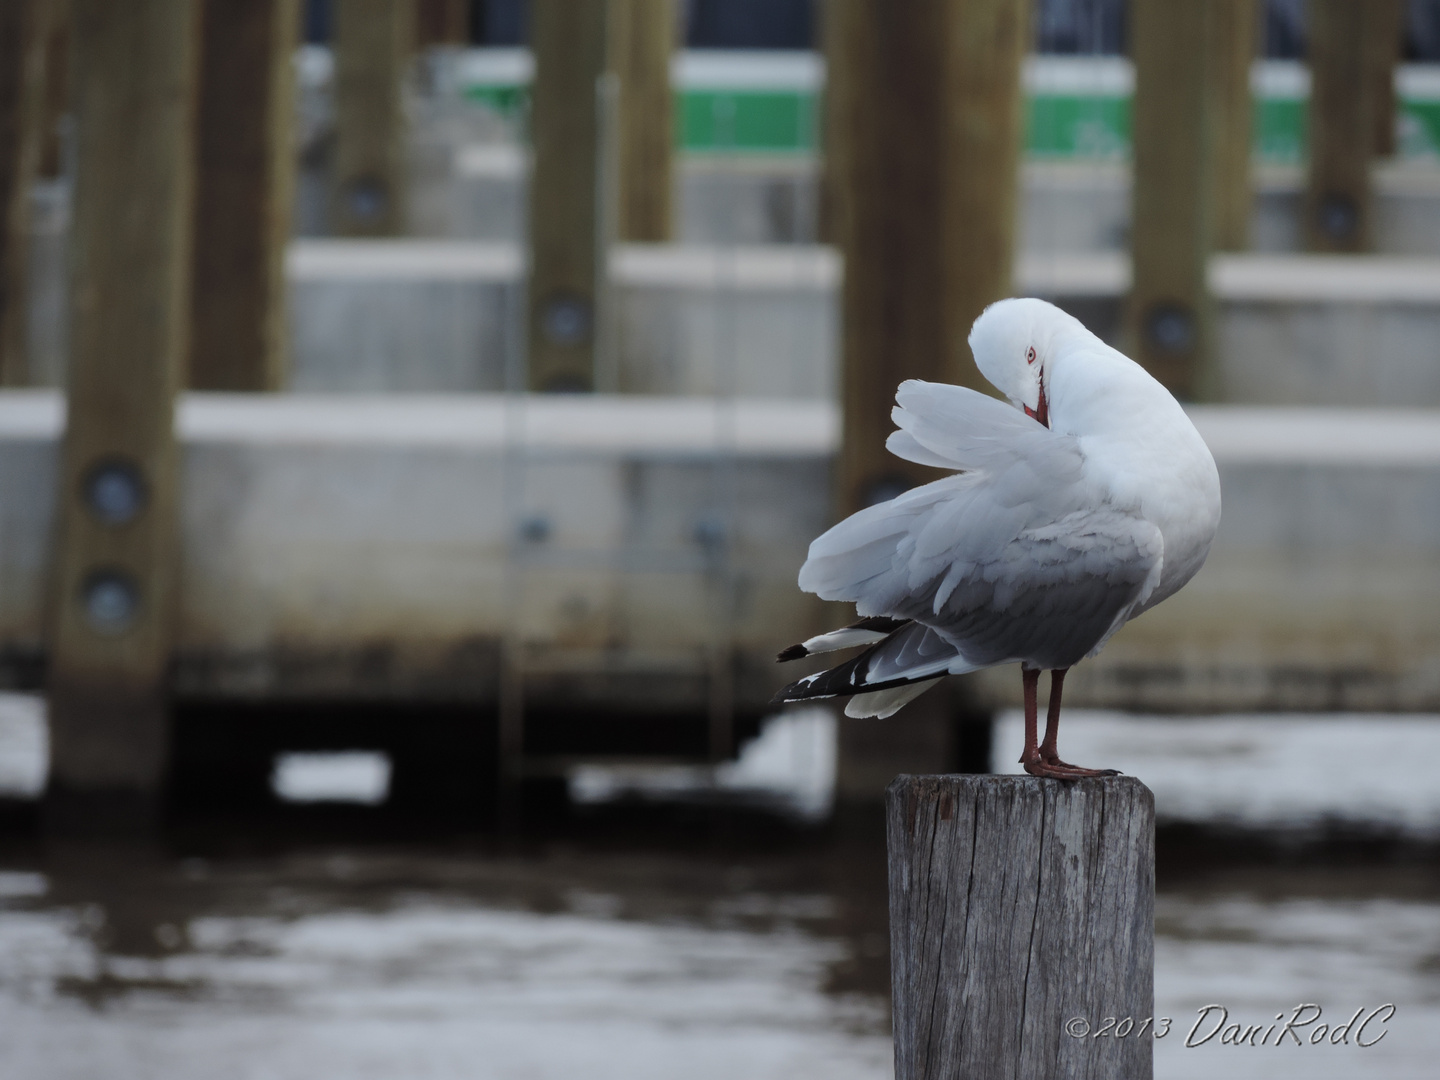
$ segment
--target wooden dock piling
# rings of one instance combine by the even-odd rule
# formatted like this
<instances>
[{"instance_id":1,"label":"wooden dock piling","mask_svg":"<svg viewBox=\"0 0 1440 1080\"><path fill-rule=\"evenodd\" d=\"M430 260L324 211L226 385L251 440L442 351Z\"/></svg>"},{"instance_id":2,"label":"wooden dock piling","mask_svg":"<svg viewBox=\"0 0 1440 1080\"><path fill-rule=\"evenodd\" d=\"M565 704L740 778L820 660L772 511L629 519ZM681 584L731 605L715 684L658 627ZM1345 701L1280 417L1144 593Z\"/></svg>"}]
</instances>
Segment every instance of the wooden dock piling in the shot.
<instances>
[{"instance_id":1,"label":"wooden dock piling","mask_svg":"<svg viewBox=\"0 0 1440 1080\"><path fill-rule=\"evenodd\" d=\"M1303 212L1303 233L1308 251L1351 254L1372 247L1372 196L1370 170L1373 157L1392 149L1394 116L1393 67L1399 52L1400 18L1394 0L1311 0L1307 9L1311 84L1308 119L1309 162Z\"/></svg>"},{"instance_id":2,"label":"wooden dock piling","mask_svg":"<svg viewBox=\"0 0 1440 1080\"><path fill-rule=\"evenodd\" d=\"M469 0L416 0L416 47L422 50L434 46L464 47L470 43L472 4Z\"/></svg>"},{"instance_id":3,"label":"wooden dock piling","mask_svg":"<svg viewBox=\"0 0 1440 1080\"><path fill-rule=\"evenodd\" d=\"M1374 139L1372 150L1376 157L1387 157L1396 153L1396 115L1398 103L1395 87L1395 67L1400 62L1405 31L1406 13L1404 0L1367 0L1368 22L1366 39L1368 75L1372 82L1371 102Z\"/></svg>"},{"instance_id":4,"label":"wooden dock piling","mask_svg":"<svg viewBox=\"0 0 1440 1080\"><path fill-rule=\"evenodd\" d=\"M284 253L290 235L295 163L293 143L294 51L299 21L298 0L205 0L196 143L196 199L189 384L194 389L246 391L279 390L283 384L286 347Z\"/></svg>"},{"instance_id":5,"label":"wooden dock piling","mask_svg":"<svg viewBox=\"0 0 1440 1080\"><path fill-rule=\"evenodd\" d=\"M77 157L71 260L71 340L66 431L56 500L58 527L47 619L51 742L50 817L58 826L91 829L153 815L163 782L168 746L166 684L171 656L178 571L178 462L173 415L186 349L193 183L193 113L199 6L194 0L75 0L73 22Z\"/></svg>"},{"instance_id":6,"label":"wooden dock piling","mask_svg":"<svg viewBox=\"0 0 1440 1080\"><path fill-rule=\"evenodd\" d=\"M1022 127L1021 64L1029 43L1029 0L952 0L946 3L896 4L875 0L830 0L823 10L827 76L825 112L825 215L827 232L840 249L845 265L841 298L843 439L835 488L837 513L850 513L937 477L937 470L899 460L885 450L896 386L909 377L991 389L974 366L967 340L973 322L987 304L1011 295ZM894 721L905 730L897 745L906 767L937 771L951 767L958 692L948 701L933 690ZM876 802L894 768L882 773L869 749L874 721L841 718L840 798Z\"/></svg>"},{"instance_id":7,"label":"wooden dock piling","mask_svg":"<svg viewBox=\"0 0 1440 1080\"><path fill-rule=\"evenodd\" d=\"M974 367L966 341L971 325L987 304L1011 294L1021 126L1020 67L1029 42L1028 2L993 0L898 5L877 0L835 0L824 8L827 59L826 176L829 228L846 261L842 299L842 389L845 435L840 462L839 511L851 512L936 476L933 470L899 461L884 450L895 389L904 378L922 378L989 388Z\"/></svg>"},{"instance_id":8,"label":"wooden dock piling","mask_svg":"<svg viewBox=\"0 0 1440 1080\"><path fill-rule=\"evenodd\" d=\"M604 282L601 228L602 159L599 81L606 70L607 0L534 0L531 9L531 33L535 67L531 111L533 166L530 185L529 226L530 268L528 299L529 387L540 392L594 390L597 329Z\"/></svg>"},{"instance_id":9,"label":"wooden dock piling","mask_svg":"<svg viewBox=\"0 0 1440 1080\"><path fill-rule=\"evenodd\" d=\"M47 3L46 14L43 101L40 108L40 135L39 176L44 179L55 179L62 175L66 167L66 139L62 131L64 120L70 110L70 6L61 0L43 0Z\"/></svg>"},{"instance_id":10,"label":"wooden dock piling","mask_svg":"<svg viewBox=\"0 0 1440 1080\"><path fill-rule=\"evenodd\" d=\"M1212 20L1212 44L1210 64L1216 113L1214 200L1214 248L1225 251L1243 251L1249 247L1249 231L1253 197L1252 171L1253 107L1251 88L1251 66L1256 57L1260 10L1256 0L1209 0Z\"/></svg>"},{"instance_id":11,"label":"wooden dock piling","mask_svg":"<svg viewBox=\"0 0 1440 1080\"><path fill-rule=\"evenodd\" d=\"M676 6L672 0L612 0L609 41L611 70L618 76L619 98L616 120L618 191L617 238L624 241L663 242L673 239L673 97L670 78L670 63L676 40Z\"/></svg>"},{"instance_id":12,"label":"wooden dock piling","mask_svg":"<svg viewBox=\"0 0 1440 1080\"><path fill-rule=\"evenodd\" d=\"M30 380L25 341L28 311L28 242L30 223L30 188L38 173L43 147L47 31L51 18L52 0L14 0L0 5L0 385L26 385Z\"/></svg>"},{"instance_id":13,"label":"wooden dock piling","mask_svg":"<svg viewBox=\"0 0 1440 1080\"><path fill-rule=\"evenodd\" d=\"M1206 268L1213 241L1215 98L1211 60L1213 25L1209 3L1174 4L1168 0L1131 0L1130 29L1136 79L1133 106L1133 199L1131 244L1134 282L1127 306L1125 334L1129 353L1182 400L1208 396L1213 326Z\"/></svg>"},{"instance_id":14,"label":"wooden dock piling","mask_svg":"<svg viewBox=\"0 0 1440 1080\"><path fill-rule=\"evenodd\" d=\"M886 793L896 1079L1047 1080L1057 1077L1145 1080L1152 1076L1153 1005L1154 814L1152 793L1133 777L1062 782L1022 776L900 776Z\"/></svg>"},{"instance_id":15,"label":"wooden dock piling","mask_svg":"<svg viewBox=\"0 0 1440 1080\"><path fill-rule=\"evenodd\" d=\"M412 56L416 22L413 0L343 0L333 5L335 73L335 152L331 199L331 230L341 236L388 236L402 233L405 219L406 130L402 99L403 79Z\"/></svg>"}]
</instances>

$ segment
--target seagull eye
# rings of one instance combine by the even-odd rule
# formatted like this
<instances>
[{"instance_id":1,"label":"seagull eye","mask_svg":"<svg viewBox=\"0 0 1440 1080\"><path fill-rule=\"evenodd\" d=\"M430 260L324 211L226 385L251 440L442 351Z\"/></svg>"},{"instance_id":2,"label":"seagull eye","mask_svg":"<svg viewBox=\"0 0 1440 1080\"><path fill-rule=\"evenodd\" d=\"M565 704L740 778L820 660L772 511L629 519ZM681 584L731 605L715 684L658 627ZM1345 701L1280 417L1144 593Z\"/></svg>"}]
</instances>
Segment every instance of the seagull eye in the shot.
<instances>
[{"instance_id":1,"label":"seagull eye","mask_svg":"<svg viewBox=\"0 0 1440 1080\"><path fill-rule=\"evenodd\" d=\"M1027 348L1026 355L1027 364L1033 364L1036 359L1036 352L1032 345L1032 347Z\"/></svg>"}]
</instances>

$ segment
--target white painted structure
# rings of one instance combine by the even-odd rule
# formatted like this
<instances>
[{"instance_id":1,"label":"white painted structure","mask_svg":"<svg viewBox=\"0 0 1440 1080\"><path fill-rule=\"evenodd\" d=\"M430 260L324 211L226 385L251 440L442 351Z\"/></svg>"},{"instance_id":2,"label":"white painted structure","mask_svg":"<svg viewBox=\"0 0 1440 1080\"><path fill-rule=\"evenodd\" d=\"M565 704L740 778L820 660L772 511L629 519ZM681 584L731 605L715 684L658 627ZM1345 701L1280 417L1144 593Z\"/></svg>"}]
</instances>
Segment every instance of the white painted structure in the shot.
<instances>
[{"instance_id":1,"label":"white painted structure","mask_svg":"<svg viewBox=\"0 0 1440 1080\"><path fill-rule=\"evenodd\" d=\"M502 642L513 646L542 703L548 680L604 675L596 692L669 707L706 707L718 650L735 653L738 704L755 709L769 698L774 639L800 639L815 631L820 606L794 589L794 576L809 539L828 525L830 452L838 437L835 412L825 403L642 398L189 395L181 401L176 424L183 447L181 607L176 684L182 694L494 700ZM53 391L0 392L0 678L14 686L32 681L43 639L42 620L63 404Z\"/></svg>"},{"instance_id":2,"label":"white painted structure","mask_svg":"<svg viewBox=\"0 0 1440 1080\"><path fill-rule=\"evenodd\" d=\"M706 707L720 656L733 657L735 701L755 711L790 674L770 663L775 651L835 619L793 584L808 542L829 523L829 469L839 436L835 408L824 401L633 397L185 395L177 419L184 450L182 602L176 688L188 695L494 700L502 642L521 658L531 700ZM1182 593L1121 631L1099 659L1079 666L1066 688L1074 703L1168 710L1440 709L1440 411L1214 408L1193 411L1221 469L1225 517L1208 565ZM62 403L52 391L0 392L0 673L10 685L33 685L38 659ZM979 679L991 700L1008 702L1020 685L1010 669Z\"/></svg>"},{"instance_id":3,"label":"white painted structure","mask_svg":"<svg viewBox=\"0 0 1440 1080\"><path fill-rule=\"evenodd\" d=\"M601 344L609 387L632 393L709 394L831 400L837 395L839 259L830 247L790 245L736 246L620 245L611 258L614 339ZM488 391L521 384L517 333L522 257L515 246L443 241L302 241L292 246L292 388L303 392ZM1440 406L1440 259L1408 256L1313 256L1257 254L1215 256L1211 281L1218 303L1220 356L1224 394L1234 402L1275 405ZM1015 290L1061 302L1111 341L1118 333L1120 306L1129 284L1129 260L1120 252L1027 252L1018 261Z\"/></svg>"}]
</instances>

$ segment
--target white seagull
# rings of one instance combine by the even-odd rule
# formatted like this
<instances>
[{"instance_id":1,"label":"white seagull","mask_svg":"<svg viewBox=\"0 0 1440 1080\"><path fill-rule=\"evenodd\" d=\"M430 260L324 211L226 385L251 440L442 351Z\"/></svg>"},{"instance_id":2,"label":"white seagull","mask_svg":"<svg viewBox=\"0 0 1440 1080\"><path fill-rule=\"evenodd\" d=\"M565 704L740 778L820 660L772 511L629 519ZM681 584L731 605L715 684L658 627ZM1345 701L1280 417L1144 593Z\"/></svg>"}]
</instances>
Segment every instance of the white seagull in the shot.
<instances>
[{"instance_id":1,"label":"white seagull","mask_svg":"<svg viewBox=\"0 0 1440 1080\"><path fill-rule=\"evenodd\" d=\"M776 702L851 695L846 715L889 717L946 675L1020 662L1027 731L1021 763L1033 775L1066 779L1115 773L1066 764L1056 749L1063 676L1072 665L1097 653L1123 624L1176 592L1194 576L1206 558L1221 516L1218 474L1211 453L1174 397L1136 363L1104 343L1074 318L1045 301L1027 298L998 301L979 316L968 339L979 370L1015 407L970 389L909 379L899 386L888 450L909 461L955 472L852 515L812 542L798 585L824 599L854 602L860 621L786 649L780 661L867 644L868 650L836 668L800 679L778 693ZM1045 738L1037 746L1037 685L1041 669L1053 672Z\"/></svg>"}]
</instances>

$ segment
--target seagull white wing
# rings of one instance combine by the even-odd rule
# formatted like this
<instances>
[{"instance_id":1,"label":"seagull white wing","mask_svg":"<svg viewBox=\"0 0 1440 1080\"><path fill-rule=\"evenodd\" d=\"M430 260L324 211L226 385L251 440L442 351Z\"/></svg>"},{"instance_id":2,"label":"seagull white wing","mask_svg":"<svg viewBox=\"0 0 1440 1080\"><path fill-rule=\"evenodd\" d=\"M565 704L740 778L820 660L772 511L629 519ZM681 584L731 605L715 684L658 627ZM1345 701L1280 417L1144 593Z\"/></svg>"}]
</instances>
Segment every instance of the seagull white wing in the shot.
<instances>
[{"instance_id":1,"label":"seagull white wing","mask_svg":"<svg viewBox=\"0 0 1440 1080\"><path fill-rule=\"evenodd\" d=\"M1044 667L1067 667L1099 648L1156 586L1163 561L1163 540L1155 525L1112 503L1084 470L1085 458L1074 438L1056 433L1000 402L964 388L913 382L901 386L890 450L913 461L965 470L853 515L814 541L799 584L825 599L855 602L860 615L911 619L933 634L897 633L856 660L866 670L853 672L855 688L890 684L1022 659ZM946 642L953 654L944 666L936 639Z\"/></svg>"}]
</instances>

